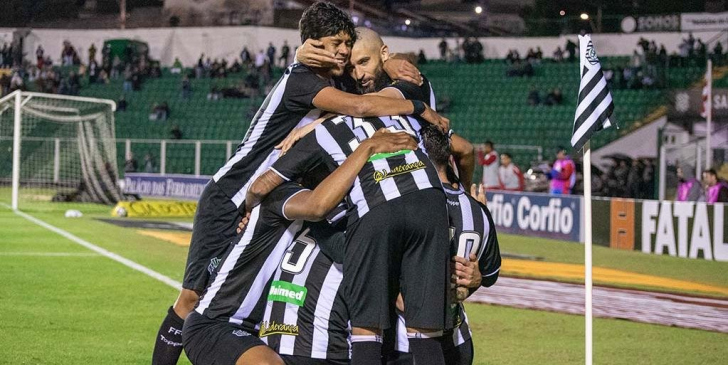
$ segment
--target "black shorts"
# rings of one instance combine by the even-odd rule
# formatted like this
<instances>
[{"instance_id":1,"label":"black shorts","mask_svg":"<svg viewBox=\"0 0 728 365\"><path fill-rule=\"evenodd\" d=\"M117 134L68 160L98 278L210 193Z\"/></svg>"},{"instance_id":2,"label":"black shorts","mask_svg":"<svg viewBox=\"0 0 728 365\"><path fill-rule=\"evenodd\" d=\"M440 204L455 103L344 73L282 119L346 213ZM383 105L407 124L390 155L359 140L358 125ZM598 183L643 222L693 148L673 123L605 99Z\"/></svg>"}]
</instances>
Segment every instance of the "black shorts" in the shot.
<instances>
[{"instance_id":1,"label":"black shorts","mask_svg":"<svg viewBox=\"0 0 728 365\"><path fill-rule=\"evenodd\" d=\"M472 339L470 339L460 345L455 347L451 347L447 349L443 347L443 351L445 359L445 363L449 365L472 365L474 356L474 350L473 346Z\"/></svg>"},{"instance_id":2,"label":"black shorts","mask_svg":"<svg viewBox=\"0 0 728 365\"><path fill-rule=\"evenodd\" d=\"M451 318L447 314L449 290L449 243L448 217L444 192L436 189L428 189L408 194L375 207L348 227L344 265L343 294L350 311L352 327L387 329L395 319L394 304L398 293L402 293L405 305L405 319L408 326L421 329L438 330L452 327Z\"/></svg>"},{"instance_id":3,"label":"black shorts","mask_svg":"<svg viewBox=\"0 0 728 365\"><path fill-rule=\"evenodd\" d=\"M192 363L196 365L235 365L236 361L248 350L257 346L265 346L264 342L254 335L240 327L226 321L214 320L193 311L189 315L185 321L182 333L183 345L185 352Z\"/></svg>"},{"instance_id":4,"label":"black shorts","mask_svg":"<svg viewBox=\"0 0 728 365\"><path fill-rule=\"evenodd\" d=\"M286 365L345 365L349 364L349 360L318 359L316 359L302 356L284 355L280 355Z\"/></svg>"},{"instance_id":5,"label":"black shorts","mask_svg":"<svg viewBox=\"0 0 728 365\"><path fill-rule=\"evenodd\" d=\"M202 293L208 285L211 276L217 267L232 242L237 235L237 226L242 217L238 209L235 205L214 182L210 181L206 186L200 198L194 219L192 235L183 282L183 288Z\"/></svg>"}]
</instances>

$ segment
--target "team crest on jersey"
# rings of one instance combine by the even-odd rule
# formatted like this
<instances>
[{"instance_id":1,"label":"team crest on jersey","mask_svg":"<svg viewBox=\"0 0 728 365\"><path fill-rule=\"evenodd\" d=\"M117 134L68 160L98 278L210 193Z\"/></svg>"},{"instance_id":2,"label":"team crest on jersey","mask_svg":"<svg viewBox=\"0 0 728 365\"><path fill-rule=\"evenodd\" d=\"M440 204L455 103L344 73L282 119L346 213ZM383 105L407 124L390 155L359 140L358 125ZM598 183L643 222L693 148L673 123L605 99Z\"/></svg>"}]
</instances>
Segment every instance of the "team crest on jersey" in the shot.
<instances>
[{"instance_id":1,"label":"team crest on jersey","mask_svg":"<svg viewBox=\"0 0 728 365\"><path fill-rule=\"evenodd\" d=\"M384 169L375 171L373 177L375 183L379 183L384 180L390 178L426 168L425 162L420 161L404 164L395 167L388 170Z\"/></svg>"},{"instance_id":2,"label":"team crest on jersey","mask_svg":"<svg viewBox=\"0 0 728 365\"><path fill-rule=\"evenodd\" d=\"M208 266L208 272L211 274L213 274L215 270L218 266L222 259L215 257L210 260L210 264Z\"/></svg>"},{"instance_id":3,"label":"team crest on jersey","mask_svg":"<svg viewBox=\"0 0 728 365\"><path fill-rule=\"evenodd\" d=\"M238 337L243 337L250 336L250 333L246 332L242 330L238 329L233 331L232 334Z\"/></svg>"},{"instance_id":4,"label":"team crest on jersey","mask_svg":"<svg viewBox=\"0 0 728 365\"><path fill-rule=\"evenodd\" d=\"M286 335L297 336L299 333L299 328L297 325L293 325L282 323L277 323L274 321L269 322L263 321L260 326L259 337L264 337L272 335Z\"/></svg>"}]
</instances>

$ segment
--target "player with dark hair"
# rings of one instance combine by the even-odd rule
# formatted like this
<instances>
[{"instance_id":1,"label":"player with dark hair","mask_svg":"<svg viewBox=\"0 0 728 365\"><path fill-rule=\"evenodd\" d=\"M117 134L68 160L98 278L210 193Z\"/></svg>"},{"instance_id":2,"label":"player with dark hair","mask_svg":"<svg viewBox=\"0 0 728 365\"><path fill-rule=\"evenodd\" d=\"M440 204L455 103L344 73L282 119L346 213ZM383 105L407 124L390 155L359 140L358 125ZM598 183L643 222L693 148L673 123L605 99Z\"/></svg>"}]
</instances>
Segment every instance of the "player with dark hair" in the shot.
<instances>
[{"instance_id":1,"label":"player with dark hair","mask_svg":"<svg viewBox=\"0 0 728 365\"><path fill-rule=\"evenodd\" d=\"M320 220L341 201L354 182L359 171L373 155L407 149L417 149L416 141L408 135L380 131L359 147L343 164L327 177L312 192L291 181L279 186L247 218L246 227L235 244L228 249L213 280L206 289L197 306L185 321L182 333L184 348L192 363L196 365L217 364L283 364L282 359L255 335L259 329L265 308L267 288L271 287L271 279L280 261L291 248L291 242L305 239L311 230L318 226L301 220L316 221ZM304 293L295 293L290 286L280 289L278 295L302 301Z\"/></svg>"},{"instance_id":2,"label":"player with dark hair","mask_svg":"<svg viewBox=\"0 0 728 365\"><path fill-rule=\"evenodd\" d=\"M474 184L471 188L471 195L466 194L461 183L457 179L449 165L450 153L450 142L448 136L433 127L425 126L420 132L423 144L438 173L448 200L448 211L451 228L451 252L453 263L453 284L457 285L457 303L451 306L454 328L445 332L441 342L447 365L471 365L473 360L473 346L471 333L462 301L482 286L487 287L494 285L497 280L501 264L500 252L494 222L489 211L484 204L485 200L483 185L477 192ZM396 350L401 353L408 353L407 333L403 330L407 321L401 316L398 328ZM406 356L393 356L398 359L398 364L407 363ZM405 315L407 310L405 305L404 309Z\"/></svg>"},{"instance_id":3,"label":"player with dark hair","mask_svg":"<svg viewBox=\"0 0 728 365\"><path fill-rule=\"evenodd\" d=\"M386 155L374 156L361 171L347 197L349 206L344 263L343 292L350 316L352 329L352 364L373 364L381 361L382 348L381 335L394 322L394 303L401 290L407 312L410 349L418 364L445 364L441 346L435 337L451 324L451 317L445 314L449 300L448 281L449 260L447 242L448 228L446 202L437 174L424 150L415 150ZM408 117L355 118L345 116L336 116L326 120L295 145L290 152L281 158L250 187L246 201L246 210L250 210L275 187L288 180L295 179L317 166L324 165L331 169L340 164L378 128L403 131L417 137L422 125L417 119Z\"/></svg>"},{"instance_id":4,"label":"player with dark hair","mask_svg":"<svg viewBox=\"0 0 728 365\"><path fill-rule=\"evenodd\" d=\"M193 230L182 289L174 305L168 309L168 313L157 334L152 363L156 365L176 364L182 350L180 330L184 320L199 300L199 294L204 290L235 235L236 226L241 221L245 194L252 180L266 169L279 155L275 149L294 128L309 125L318 118L322 110L364 117L368 116L410 114L421 115L423 119L446 129L448 122L420 101L399 100L379 96L355 95L338 90L332 86L332 78L343 74L350 55L351 47L356 38L353 24L348 15L328 2L317 2L305 10L300 23L305 36L318 36L317 40L325 50L333 54L337 62L333 65L310 67L295 63L287 68L283 76L269 94L256 114L243 140L232 157L219 169L202 193L194 220Z\"/></svg>"}]
</instances>

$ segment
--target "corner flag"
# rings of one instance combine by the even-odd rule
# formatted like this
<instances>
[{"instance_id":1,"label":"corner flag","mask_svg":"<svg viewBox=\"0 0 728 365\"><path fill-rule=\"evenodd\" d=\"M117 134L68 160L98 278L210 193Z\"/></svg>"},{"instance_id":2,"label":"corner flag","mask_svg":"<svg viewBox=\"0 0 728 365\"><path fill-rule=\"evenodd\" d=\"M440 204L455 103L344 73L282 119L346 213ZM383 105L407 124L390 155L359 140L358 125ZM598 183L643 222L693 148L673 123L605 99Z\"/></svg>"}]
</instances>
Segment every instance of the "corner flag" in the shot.
<instances>
[{"instance_id":1,"label":"corner flag","mask_svg":"<svg viewBox=\"0 0 728 365\"><path fill-rule=\"evenodd\" d=\"M593 45L590 35L579 36L580 50L580 67L581 79L572 137L570 145L579 151L595 132L612 125L609 119L614 109L614 104Z\"/></svg>"}]
</instances>

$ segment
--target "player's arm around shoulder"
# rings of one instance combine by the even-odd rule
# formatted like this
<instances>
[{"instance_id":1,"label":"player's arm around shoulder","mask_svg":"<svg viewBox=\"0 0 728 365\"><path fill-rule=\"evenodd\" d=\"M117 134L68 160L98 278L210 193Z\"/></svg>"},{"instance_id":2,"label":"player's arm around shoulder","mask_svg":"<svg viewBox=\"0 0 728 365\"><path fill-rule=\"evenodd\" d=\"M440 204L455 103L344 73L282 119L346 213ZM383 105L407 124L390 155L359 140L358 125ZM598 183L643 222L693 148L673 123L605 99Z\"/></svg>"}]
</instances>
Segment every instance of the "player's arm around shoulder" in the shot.
<instances>
[{"instance_id":1,"label":"player's arm around shoulder","mask_svg":"<svg viewBox=\"0 0 728 365\"><path fill-rule=\"evenodd\" d=\"M370 138L361 143L359 147L335 170L312 191L306 191L295 195L285 205L283 214L290 219L301 219L311 221L318 221L324 219L328 213L338 205L352 187L358 174L372 155L380 153L390 153L408 149L413 150L417 148L417 143L411 136L405 133L393 133L385 129L380 129Z\"/></svg>"}]
</instances>

